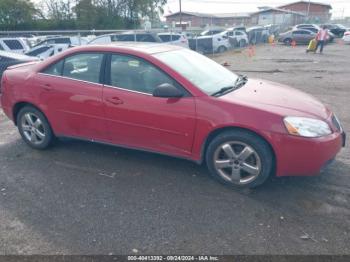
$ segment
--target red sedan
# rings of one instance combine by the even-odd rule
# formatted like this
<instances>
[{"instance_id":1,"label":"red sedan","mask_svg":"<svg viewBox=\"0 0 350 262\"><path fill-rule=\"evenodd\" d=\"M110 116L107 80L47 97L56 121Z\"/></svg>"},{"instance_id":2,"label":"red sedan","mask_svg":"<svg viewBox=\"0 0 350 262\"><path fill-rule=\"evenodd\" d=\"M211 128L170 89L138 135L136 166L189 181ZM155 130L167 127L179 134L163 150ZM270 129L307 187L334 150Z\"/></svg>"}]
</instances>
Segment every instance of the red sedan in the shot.
<instances>
[{"instance_id":1,"label":"red sedan","mask_svg":"<svg viewBox=\"0 0 350 262\"><path fill-rule=\"evenodd\" d=\"M69 137L165 154L207 164L210 174L223 183L240 187L253 187L261 184L270 176L302 176L315 175L335 157L345 143L345 135L337 118L331 111L316 99L304 93L280 84L254 79L235 74L208 58L192 51L174 46L150 44L126 43L106 46L87 46L74 48L41 62L15 66L4 72L1 84L1 101L4 112L17 126L22 137L27 144L36 149L46 149L56 137Z\"/></svg>"}]
</instances>

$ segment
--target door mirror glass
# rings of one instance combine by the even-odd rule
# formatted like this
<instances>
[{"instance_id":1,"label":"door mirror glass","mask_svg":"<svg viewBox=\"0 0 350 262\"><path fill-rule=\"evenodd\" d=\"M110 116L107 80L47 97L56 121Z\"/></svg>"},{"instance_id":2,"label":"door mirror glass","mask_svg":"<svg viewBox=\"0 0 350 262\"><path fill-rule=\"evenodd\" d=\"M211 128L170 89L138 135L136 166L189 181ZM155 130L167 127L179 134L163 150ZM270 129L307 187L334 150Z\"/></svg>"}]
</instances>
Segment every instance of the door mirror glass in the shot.
<instances>
[{"instance_id":1,"label":"door mirror glass","mask_svg":"<svg viewBox=\"0 0 350 262\"><path fill-rule=\"evenodd\" d=\"M153 94L154 97L169 98L179 98L184 96L184 93L174 86L168 83L165 83L158 86L154 89Z\"/></svg>"}]
</instances>

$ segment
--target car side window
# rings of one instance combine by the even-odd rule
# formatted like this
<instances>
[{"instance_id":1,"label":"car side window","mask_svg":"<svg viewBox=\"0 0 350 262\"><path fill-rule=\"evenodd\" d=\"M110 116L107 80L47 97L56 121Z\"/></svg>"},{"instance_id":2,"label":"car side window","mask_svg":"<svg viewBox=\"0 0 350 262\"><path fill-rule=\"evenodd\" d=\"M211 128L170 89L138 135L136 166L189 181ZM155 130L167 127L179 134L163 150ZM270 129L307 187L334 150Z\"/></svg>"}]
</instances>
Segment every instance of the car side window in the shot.
<instances>
[{"instance_id":1,"label":"car side window","mask_svg":"<svg viewBox=\"0 0 350 262\"><path fill-rule=\"evenodd\" d=\"M156 87L162 84L167 83L175 86L179 86L174 80L162 71L149 63L141 59L135 57L129 56L112 54L111 58L110 77L110 85L113 86L129 90L136 91L149 94L152 94Z\"/></svg>"},{"instance_id":2,"label":"car side window","mask_svg":"<svg viewBox=\"0 0 350 262\"><path fill-rule=\"evenodd\" d=\"M139 42L156 42L156 40L151 36L153 35L147 34L138 34L136 37L136 41Z\"/></svg>"},{"instance_id":3,"label":"car side window","mask_svg":"<svg viewBox=\"0 0 350 262\"><path fill-rule=\"evenodd\" d=\"M1 43L0 44L0 50L4 50L4 49Z\"/></svg>"},{"instance_id":4,"label":"car side window","mask_svg":"<svg viewBox=\"0 0 350 262\"><path fill-rule=\"evenodd\" d=\"M103 58L103 54L99 53L82 53L65 58L63 67L63 71L62 75L66 77L90 82L99 83L101 67Z\"/></svg>"},{"instance_id":5,"label":"car side window","mask_svg":"<svg viewBox=\"0 0 350 262\"><path fill-rule=\"evenodd\" d=\"M23 47L21 43L19 42L21 41L15 40L4 40L4 43L10 48L8 49L15 50L19 50L23 49Z\"/></svg>"},{"instance_id":6,"label":"car side window","mask_svg":"<svg viewBox=\"0 0 350 262\"><path fill-rule=\"evenodd\" d=\"M135 41L135 35L133 34L127 34L123 35L119 35L114 38L118 39L115 41L126 41L131 42Z\"/></svg>"},{"instance_id":7,"label":"car side window","mask_svg":"<svg viewBox=\"0 0 350 262\"><path fill-rule=\"evenodd\" d=\"M60 76L62 75L62 71L64 62L64 60L62 60L46 68L43 72L43 73L51 75Z\"/></svg>"},{"instance_id":8,"label":"car side window","mask_svg":"<svg viewBox=\"0 0 350 262\"><path fill-rule=\"evenodd\" d=\"M43 46L26 53L26 55L32 56L36 56L42 53L47 51L48 50L52 48L48 46Z\"/></svg>"}]
</instances>

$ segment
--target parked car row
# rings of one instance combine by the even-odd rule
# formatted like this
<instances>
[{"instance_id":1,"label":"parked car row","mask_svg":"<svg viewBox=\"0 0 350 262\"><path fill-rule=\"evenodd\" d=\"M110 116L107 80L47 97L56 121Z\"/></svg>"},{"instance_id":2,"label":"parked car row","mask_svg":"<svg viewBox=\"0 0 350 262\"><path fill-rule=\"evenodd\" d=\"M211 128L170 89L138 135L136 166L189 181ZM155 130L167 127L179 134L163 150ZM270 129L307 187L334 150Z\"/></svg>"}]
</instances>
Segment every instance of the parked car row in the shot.
<instances>
[{"instance_id":1,"label":"parked car row","mask_svg":"<svg viewBox=\"0 0 350 262\"><path fill-rule=\"evenodd\" d=\"M341 37L345 36L345 32L347 31L345 27L339 24L326 24L322 25L310 24L298 24L292 28L292 30L286 32L279 35L278 41L283 43L289 45L293 42L297 44L306 44L310 42L310 40L314 39L321 28L322 27L326 27L328 30L328 35L325 43L329 43L333 42L336 37ZM348 38L347 37L343 37L344 41Z\"/></svg>"},{"instance_id":2,"label":"parked car row","mask_svg":"<svg viewBox=\"0 0 350 262\"><path fill-rule=\"evenodd\" d=\"M165 32L157 33L150 32L132 31L120 33L107 34L99 36L79 37L81 36L64 36L58 35L42 36L24 35L13 37L0 37L0 50L3 51L28 55L44 59L61 52L71 47L76 46L98 44L105 44L113 42L126 42L124 41L140 42L167 43L189 48L202 53L223 52L232 48L246 47L249 43L253 45L268 41L270 35L278 36L278 41L289 45L294 41L298 44L307 44L317 33L320 29L320 25L310 24L300 24L295 26L292 30L279 35L280 27L276 25L257 26L248 28L242 27L234 27L225 29L219 28L214 28L204 31L197 36L186 33ZM343 37L344 42L349 42L349 37L344 26L337 24L324 24L329 30L329 37L326 42L331 42L337 37Z\"/></svg>"},{"instance_id":3,"label":"parked car row","mask_svg":"<svg viewBox=\"0 0 350 262\"><path fill-rule=\"evenodd\" d=\"M279 26L275 25L267 25L265 26L256 26L248 28L242 27L236 27L225 29L213 29L204 31L198 36L189 41L191 49L204 53L218 52L222 52L227 50L227 49L239 47L244 47L250 44L255 45L259 43L267 43L270 35L277 36L279 33Z\"/></svg>"},{"instance_id":4,"label":"parked car row","mask_svg":"<svg viewBox=\"0 0 350 262\"><path fill-rule=\"evenodd\" d=\"M186 35L181 33L165 32L160 33L144 32L134 32L129 32L108 34L95 37L63 36L56 35L56 36L39 37L34 41L32 36L30 41L23 37L0 38L0 50L10 52L25 54L29 56L33 56L44 59L61 52L71 47L84 45L101 44L105 44L118 41L119 42L123 42L127 41L132 42L143 42L164 43L168 43L188 48L188 40Z\"/></svg>"}]
</instances>

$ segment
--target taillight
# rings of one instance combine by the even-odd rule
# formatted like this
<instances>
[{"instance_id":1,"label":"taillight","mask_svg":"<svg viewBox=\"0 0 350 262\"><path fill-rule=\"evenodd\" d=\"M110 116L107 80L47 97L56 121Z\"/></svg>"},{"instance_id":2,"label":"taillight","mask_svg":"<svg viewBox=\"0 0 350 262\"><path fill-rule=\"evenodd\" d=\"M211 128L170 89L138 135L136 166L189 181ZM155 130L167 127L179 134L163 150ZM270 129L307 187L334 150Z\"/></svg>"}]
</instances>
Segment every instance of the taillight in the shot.
<instances>
[{"instance_id":1,"label":"taillight","mask_svg":"<svg viewBox=\"0 0 350 262\"><path fill-rule=\"evenodd\" d=\"M350 31L346 32L343 34L346 36L350 35Z\"/></svg>"}]
</instances>

